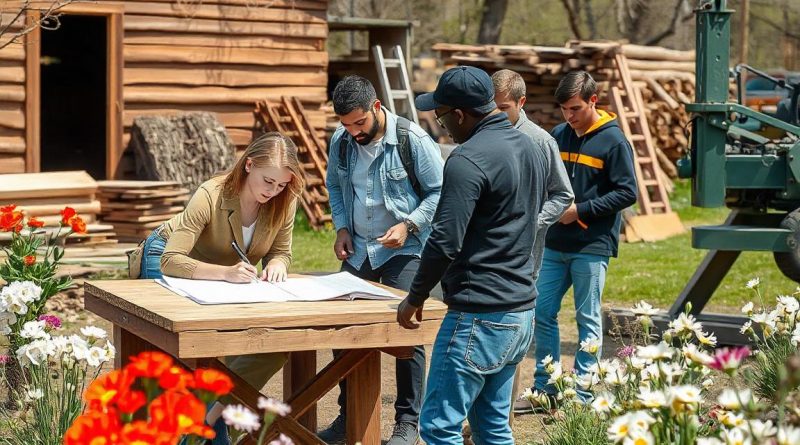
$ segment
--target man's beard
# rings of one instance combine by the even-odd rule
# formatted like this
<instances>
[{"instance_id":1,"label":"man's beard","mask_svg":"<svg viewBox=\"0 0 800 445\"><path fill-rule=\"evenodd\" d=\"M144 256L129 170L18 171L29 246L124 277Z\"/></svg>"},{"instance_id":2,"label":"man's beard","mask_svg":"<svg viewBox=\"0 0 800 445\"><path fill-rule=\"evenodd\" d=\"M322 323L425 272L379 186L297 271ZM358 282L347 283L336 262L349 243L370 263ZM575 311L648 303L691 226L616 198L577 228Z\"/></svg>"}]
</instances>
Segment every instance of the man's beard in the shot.
<instances>
[{"instance_id":1,"label":"man's beard","mask_svg":"<svg viewBox=\"0 0 800 445\"><path fill-rule=\"evenodd\" d=\"M377 133L379 129L379 123L376 114L374 110L370 110L372 114L373 118L373 125L368 133L361 133L354 137L358 144L363 145L369 144L373 140Z\"/></svg>"}]
</instances>

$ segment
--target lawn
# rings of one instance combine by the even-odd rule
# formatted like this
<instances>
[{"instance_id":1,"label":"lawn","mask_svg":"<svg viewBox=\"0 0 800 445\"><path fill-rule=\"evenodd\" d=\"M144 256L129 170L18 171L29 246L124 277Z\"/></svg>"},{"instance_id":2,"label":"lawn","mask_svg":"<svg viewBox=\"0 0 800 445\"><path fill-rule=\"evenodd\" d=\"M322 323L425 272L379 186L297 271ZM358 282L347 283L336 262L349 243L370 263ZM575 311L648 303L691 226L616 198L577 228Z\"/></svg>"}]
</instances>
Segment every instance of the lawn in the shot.
<instances>
[{"instance_id":1,"label":"lawn","mask_svg":"<svg viewBox=\"0 0 800 445\"><path fill-rule=\"evenodd\" d=\"M604 295L604 304L613 306L620 305L626 307L635 302L644 299L663 309L668 308L682 289L704 257L707 251L692 249L691 244L691 235L688 230L684 234L664 241L652 243L622 243L619 258L613 259L609 268ZM752 296L742 286L749 279L756 276L761 278L766 295L793 292L797 285L783 276L775 265L771 252L744 252L709 303L714 307L737 307ZM310 228L304 215L300 213L297 218L294 234L294 272L335 271L340 267L332 248L336 236L332 230L317 232ZM688 181L678 181L672 199L672 204L686 226L722 223L729 212L726 208L703 209L690 206L690 187Z\"/></svg>"}]
</instances>

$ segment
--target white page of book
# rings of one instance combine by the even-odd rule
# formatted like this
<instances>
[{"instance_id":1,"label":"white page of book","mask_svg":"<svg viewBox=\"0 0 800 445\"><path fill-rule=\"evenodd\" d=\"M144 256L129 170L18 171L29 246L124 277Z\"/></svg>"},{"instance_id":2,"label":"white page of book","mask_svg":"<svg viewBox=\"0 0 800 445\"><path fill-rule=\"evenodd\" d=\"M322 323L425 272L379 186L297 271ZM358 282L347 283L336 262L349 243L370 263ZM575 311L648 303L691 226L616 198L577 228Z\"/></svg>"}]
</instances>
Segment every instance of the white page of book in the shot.
<instances>
[{"instance_id":1,"label":"white page of book","mask_svg":"<svg viewBox=\"0 0 800 445\"><path fill-rule=\"evenodd\" d=\"M274 285L294 295L293 299L288 301L321 301L334 299L338 297L347 296L363 298L390 299L398 298L396 295L382 288L373 285L347 272L342 272L329 275L304 278L292 278Z\"/></svg>"},{"instance_id":2,"label":"white page of book","mask_svg":"<svg viewBox=\"0 0 800 445\"><path fill-rule=\"evenodd\" d=\"M168 288L201 304L248 303L277 302L290 301L296 297L269 283L261 281L249 283L231 283L223 281L184 279L175 277L163 276L163 282Z\"/></svg>"}]
</instances>

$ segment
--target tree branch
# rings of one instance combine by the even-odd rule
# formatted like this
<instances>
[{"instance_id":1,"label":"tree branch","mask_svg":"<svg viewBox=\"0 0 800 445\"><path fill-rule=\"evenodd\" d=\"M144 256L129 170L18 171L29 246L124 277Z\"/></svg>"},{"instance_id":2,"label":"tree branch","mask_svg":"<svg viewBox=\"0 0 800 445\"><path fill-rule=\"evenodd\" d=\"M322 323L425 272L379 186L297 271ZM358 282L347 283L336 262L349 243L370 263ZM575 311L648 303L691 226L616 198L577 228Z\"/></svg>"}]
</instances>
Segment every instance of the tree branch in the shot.
<instances>
[{"instance_id":1,"label":"tree branch","mask_svg":"<svg viewBox=\"0 0 800 445\"><path fill-rule=\"evenodd\" d=\"M561 0L561 1L565 8L567 13L571 30L575 38L579 40L583 40L583 37L579 27L579 11L575 11L575 10L568 0Z\"/></svg>"},{"instance_id":2,"label":"tree branch","mask_svg":"<svg viewBox=\"0 0 800 445\"><path fill-rule=\"evenodd\" d=\"M759 15L755 13L751 10L750 12L751 18L763 22L768 25L777 29L782 32L785 36L790 37L794 39L800 40L800 33L791 32L783 26L765 17Z\"/></svg>"},{"instance_id":3,"label":"tree branch","mask_svg":"<svg viewBox=\"0 0 800 445\"><path fill-rule=\"evenodd\" d=\"M30 0L24 0L11 21L0 29L0 37L3 41L0 42L0 50L12 44L18 43L21 38L30 33L37 28L49 30L55 30L59 28L61 24L59 18L61 9L70 4L81 0L53 0L47 9L30 7ZM27 17L27 13L34 10L39 10L40 14L37 20L24 24L23 29L14 33L6 41L4 38L9 32L14 23L22 17Z\"/></svg>"},{"instance_id":4,"label":"tree branch","mask_svg":"<svg viewBox=\"0 0 800 445\"><path fill-rule=\"evenodd\" d=\"M643 44L648 46L655 45L659 43L664 39L674 34L677 22L680 17L681 10L685 0L678 0L672 17L670 23L666 29L660 33L646 40Z\"/></svg>"}]
</instances>

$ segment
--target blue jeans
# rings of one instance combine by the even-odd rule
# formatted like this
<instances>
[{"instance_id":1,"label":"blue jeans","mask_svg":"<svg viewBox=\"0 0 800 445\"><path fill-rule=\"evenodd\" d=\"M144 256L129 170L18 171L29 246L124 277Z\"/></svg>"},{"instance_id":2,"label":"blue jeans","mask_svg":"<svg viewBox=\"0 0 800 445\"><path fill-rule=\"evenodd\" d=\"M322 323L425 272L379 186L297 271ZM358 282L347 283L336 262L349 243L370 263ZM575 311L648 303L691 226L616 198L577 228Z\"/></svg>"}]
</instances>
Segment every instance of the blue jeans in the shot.
<instances>
[{"instance_id":1,"label":"blue jeans","mask_svg":"<svg viewBox=\"0 0 800 445\"><path fill-rule=\"evenodd\" d=\"M524 357L532 339L533 310L518 312L472 313L448 311L437 335L433 348L425 398L420 417L421 438L428 444L462 444L462 424L465 418L469 420L475 444L512 445L514 441L509 423L509 415L514 376L517 365Z\"/></svg>"},{"instance_id":2,"label":"blue jeans","mask_svg":"<svg viewBox=\"0 0 800 445\"><path fill-rule=\"evenodd\" d=\"M592 337L598 338L602 342L603 337L601 323L601 298L610 257L598 255L578 253L566 253L545 248L543 261L537 284L538 295L535 311L535 326L534 330L536 367L534 381L534 389L554 394L555 388L551 385L547 385L548 376L540 362L549 354L555 361L560 361L560 338L558 322L558 316L563 298L569 288L573 286L578 334L578 343ZM578 375L585 374L596 360L591 354L581 351L579 346L575 356L575 370ZM576 388L580 400L587 401L593 398L589 392ZM597 357L601 356L601 350L598 350Z\"/></svg>"}]
</instances>

